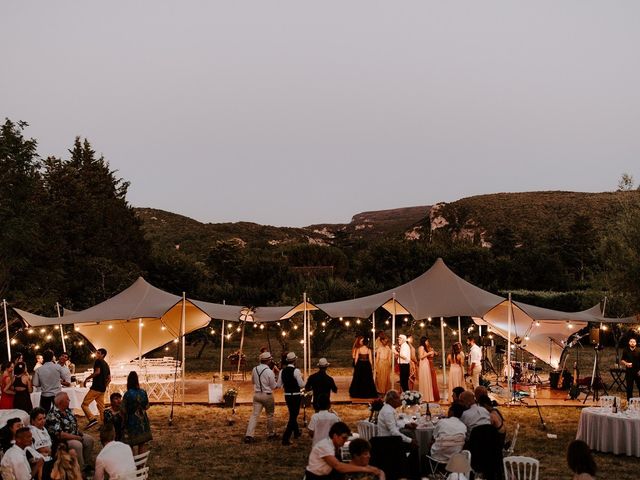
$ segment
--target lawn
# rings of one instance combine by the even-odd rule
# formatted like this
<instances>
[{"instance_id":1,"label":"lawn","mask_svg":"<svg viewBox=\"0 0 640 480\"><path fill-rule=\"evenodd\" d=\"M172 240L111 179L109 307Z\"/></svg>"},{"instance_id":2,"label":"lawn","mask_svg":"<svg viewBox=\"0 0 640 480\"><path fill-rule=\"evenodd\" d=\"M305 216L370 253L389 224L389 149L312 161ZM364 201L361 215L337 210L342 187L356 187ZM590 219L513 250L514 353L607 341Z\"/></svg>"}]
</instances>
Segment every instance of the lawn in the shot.
<instances>
[{"instance_id":1,"label":"lawn","mask_svg":"<svg viewBox=\"0 0 640 480\"><path fill-rule=\"evenodd\" d=\"M246 405L237 409L237 414L232 417L231 411L217 407L199 406L175 407L173 424L169 427L168 418L170 410L168 406L153 406L149 412L151 418L154 437L151 461L151 478L182 479L202 478L241 479L297 479L302 477L311 443L308 437L304 436L291 447L283 447L277 442L267 442L264 419L259 423L257 431L258 443L246 446L242 441L251 408ZM542 410L549 432L557 434L558 439L549 439L541 429L538 414L535 409L523 407L502 407L510 433L517 422L521 424L520 434L516 447L516 454L535 457L541 461L540 479L553 479L572 478L566 466L565 453L566 446L575 436L580 410L572 407L547 407ZM618 479L637 478L640 467L640 459L606 454L595 454L600 473L598 478ZM337 405L335 410L354 430L356 422L368 416L367 407L360 405ZM279 431L283 431L286 421L286 407L276 406L276 424ZM233 417L234 424L228 424Z\"/></svg>"}]
</instances>

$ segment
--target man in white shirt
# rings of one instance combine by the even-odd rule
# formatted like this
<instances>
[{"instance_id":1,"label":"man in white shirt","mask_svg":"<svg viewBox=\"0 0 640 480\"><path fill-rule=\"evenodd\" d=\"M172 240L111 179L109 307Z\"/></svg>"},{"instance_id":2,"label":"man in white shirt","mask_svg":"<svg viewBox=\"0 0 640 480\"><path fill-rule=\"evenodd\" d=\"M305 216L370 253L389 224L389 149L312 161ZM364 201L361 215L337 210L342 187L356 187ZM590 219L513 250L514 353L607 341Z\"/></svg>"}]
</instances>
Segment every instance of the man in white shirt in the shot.
<instances>
[{"instance_id":1,"label":"man in white shirt","mask_svg":"<svg viewBox=\"0 0 640 480\"><path fill-rule=\"evenodd\" d=\"M36 460L32 470L26 455L25 449L32 444L32 437L30 429L26 427L19 428L15 435L15 444L5 452L0 465L5 469L10 470L16 480L31 480L41 474L44 462L42 458Z\"/></svg>"},{"instance_id":2,"label":"man in white shirt","mask_svg":"<svg viewBox=\"0 0 640 480\"><path fill-rule=\"evenodd\" d=\"M487 409L476 404L474 393L470 391L465 391L460 396L460 402L466 409L462 415L460 420L467 426L467 440L472 429L478 426L483 425L491 424L491 418Z\"/></svg>"},{"instance_id":3,"label":"man in white shirt","mask_svg":"<svg viewBox=\"0 0 640 480\"><path fill-rule=\"evenodd\" d=\"M482 351L480 347L476 344L475 338L471 336L467 338L467 343L470 347L469 358L468 373L471 377L472 383L472 389L480 385L479 381L481 372Z\"/></svg>"},{"instance_id":4,"label":"man in white shirt","mask_svg":"<svg viewBox=\"0 0 640 480\"><path fill-rule=\"evenodd\" d=\"M452 403L448 412L448 418L440 420L436 425L433 432L434 443L431 447L431 456L441 463L446 463L453 454L462 451L465 441L467 431L467 427L460 419L464 411L464 407L458 403Z\"/></svg>"},{"instance_id":5,"label":"man in white shirt","mask_svg":"<svg viewBox=\"0 0 640 480\"><path fill-rule=\"evenodd\" d=\"M401 432L396 413L396 409L403 404L402 403L399 393L395 390L390 390L385 396L385 403L378 415L378 437L400 437L404 443L411 444L416 444L415 440ZM403 427L410 428L415 427L415 424L408 424Z\"/></svg>"},{"instance_id":6,"label":"man in white shirt","mask_svg":"<svg viewBox=\"0 0 640 480\"><path fill-rule=\"evenodd\" d=\"M340 418L333 412L329 411L330 407L330 400L328 394L322 392L316 399L316 403L319 410L318 412L312 415L308 428L309 432L312 437L312 447L321 440L328 437L328 433L331 427L334 424L340 421Z\"/></svg>"},{"instance_id":7,"label":"man in white shirt","mask_svg":"<svg viewBox=\"0 0 640 480\"><path fill-rule=\"evenodd\" d=\"M135 478L136 467L132 451L130 446L121 442L115 441L115 430L112 424L105 424L100 431L100 438L103 448L98 455L96 459L95 466L94 480L104 480L106 473L111 478L127 478L128 474L133 476L130 478Z\"/></svg>"},{"instance_id":8,"label":"man in white shirt","mask_svg":"<svg viewBox=\"0 0 640 480\"><path fill-rule=\"evenodd\" d=\"M337 422L331 428L329 432L329 437L321 440L314 445L309 455L308 462L305 473L306 480L327 480L335 478L332 474L333 472L342 473L370 473L376 475L382 474L381 470L372 466L360 466L353 464L341 462L336 456L336 451L339 451L349 438L351 434L349 427L344 422Z\"/></svg>"},{"instance_id":9,"label":"man in white shirt","mask_svg":"<svg viewBox=\"0 0 640 480\"><path fill-rule=\"evenodd\" d=\"M249 421L244 440L245 443L251 443L255 442L254 434L258 418L264 407L267 417L267 421L268 439L276 439L274 427L274 411L275 405L273 397L273 391L276 387L275 375L268 365L272 359L270 352L262 352L259 357L261 363L252 370L252 379L254 387L253 406L253 411Z\"/></svg>"},{"instance_id":10,"label":"man in white shirt","mask_svg":"<svg viewBox=\"0 0 640 480\"><path fill-rule=\"evenodd\" d=\"M398 360L400 375L400 383L403 392L409 390L410 362L411 364L411 348L407 341L407 337L403 334L399 334L398 339L399 347Z\"/></svg>"}]
</instances>

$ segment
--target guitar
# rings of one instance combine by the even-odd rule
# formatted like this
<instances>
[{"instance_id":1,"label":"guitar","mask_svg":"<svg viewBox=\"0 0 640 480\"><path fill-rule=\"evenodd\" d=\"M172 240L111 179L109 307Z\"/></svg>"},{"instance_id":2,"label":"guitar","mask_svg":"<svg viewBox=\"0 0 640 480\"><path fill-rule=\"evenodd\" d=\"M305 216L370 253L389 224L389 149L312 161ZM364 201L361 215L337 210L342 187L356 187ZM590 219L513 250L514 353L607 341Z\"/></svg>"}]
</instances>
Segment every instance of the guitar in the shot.
<instances>
[{"instance_id":1,"label":"guitar","mask_svg":"<svg viewBox=\"0 0 640 480\"><path fill-rule=\"evenodd\" d=\"M574 362L574 366L573 375L574 375L573 382L569 390L569 398L573 400L577 399L580 393L578 382L578 375L579 377L577 366L577 362Z\"/></svg>"}]
</instances>

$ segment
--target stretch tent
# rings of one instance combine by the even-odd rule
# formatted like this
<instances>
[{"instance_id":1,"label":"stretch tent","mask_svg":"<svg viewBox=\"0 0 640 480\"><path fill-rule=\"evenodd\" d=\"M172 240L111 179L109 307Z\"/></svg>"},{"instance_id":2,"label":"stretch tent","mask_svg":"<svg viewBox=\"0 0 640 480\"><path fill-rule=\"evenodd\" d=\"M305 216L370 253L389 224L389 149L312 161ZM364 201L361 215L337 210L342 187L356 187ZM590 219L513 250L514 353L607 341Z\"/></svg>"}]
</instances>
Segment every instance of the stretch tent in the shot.
<instances>
[{"instance_id":1,"label":"stretch tent","mask_svg":"<svg viewBox=\"0 0 640 480\"><path fill-rule=\"evenodd\" d=\"M88 309L73 313L66 312L62 317L43 317L15 309L28 325L36 327L45 325L74 324L76 330L84 336L96 347L104 347L108 352L109 362L128 362L185 334L208 325L210 316L189 300L182 301L181 297L160 290L139 277L131 286L113 297ZM181 326L183 305L184 307L184 327Z\"/></svg>"},{"instance_id":2,"label":"stretch tent","mask_svg":"<svg viewBox=\"0 0 640 480\"><path fill-rule=\"evenodd\" d=\"M521 347L525 350L554 368L558 368L566 340L571 335L587 326L589 322L604 322L621 321L626 324L628 319L616 319L606 318L602 316L598 305L584 311L576 312L563 312L530 305L520 302L512 301L512 317L511 338L520 337L522 341ZM486 313L483 318L474 317L474 321L480 325L488 324L495 333L506 339L508 334L509 301L504 301Z\"/></svg>"}]
</instances>

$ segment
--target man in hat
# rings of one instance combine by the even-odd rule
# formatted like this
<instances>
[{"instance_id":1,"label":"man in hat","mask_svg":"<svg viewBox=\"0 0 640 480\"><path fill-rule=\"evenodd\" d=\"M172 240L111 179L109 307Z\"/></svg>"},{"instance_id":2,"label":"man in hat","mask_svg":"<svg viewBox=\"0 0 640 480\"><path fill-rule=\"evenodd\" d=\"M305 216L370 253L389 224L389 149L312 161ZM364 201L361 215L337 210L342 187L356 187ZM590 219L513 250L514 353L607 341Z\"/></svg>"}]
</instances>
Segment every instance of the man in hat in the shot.
<instances>
[{"instance_id":1,"label":"man in hat","mask_svg":"<svg viewBox=\"0 0 640 480\"><path fill-rule=\"evenodd\" d=\"M286 357L285 361L286 365L281 371L278 380L277 387L283 387L285 400L289 413L289 420L282 438L282 445L291 445L290 439L292 434L295 438L299 438L301 434L297 421L301 404L301 390L304 386L304 382L300 370L294 365L297 358L294 352L289 352Z\"/></svg>"},{"instance_id":2,"label":"man in hat","mask_svg":"<svg viewBox=\"0 0 640 480\"><path fill-rule=\"evenodd\" d=\"M318 370L315 374L310 375L304 388L308 391L311 390L313 393L313 407L316 412L320 411L318 404L318 398L324 394L330 399L331 392L337 393L338 389L334 380L327 372L327 369L330 364L325 357L319 359L317 366Z\"/></svg>"},{"instance_id":3,"label":"man in hat","mask_svg":"<svg viewBox=\"0 0 640 480\"><path fill-rule=\"evenodd\" d=\"M406 335L400 334L398 338L399 347L398 360L401 387L403 392L409 390L410 362L411 364L411 349L409 344L408 344Z\"/></svg>"},{"instance_id":4,"label":"man in hat","mask_svg":"<svg viewBox=\"0 0 640 480\"><path fill-rule=\"evenodd\" d=\"M245 443L251 443L255 442L254 434L258 418L264 407L267 417L267 422L268 438L272 439L276 438L274 427L274 411L275 405L273 397L273 391L276 387L275 375L269 367L272 357L269 352L264 352L259 355L260 364L252 369L252 379L254 387L253 406L253 411L249 421L244 440Z\"/></svg>"}]
</instances>

